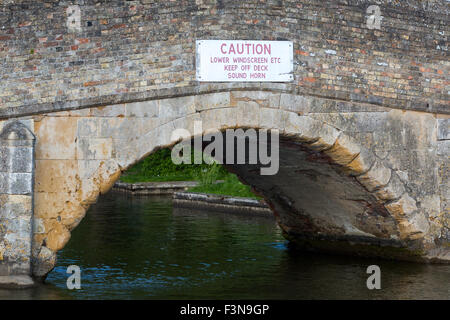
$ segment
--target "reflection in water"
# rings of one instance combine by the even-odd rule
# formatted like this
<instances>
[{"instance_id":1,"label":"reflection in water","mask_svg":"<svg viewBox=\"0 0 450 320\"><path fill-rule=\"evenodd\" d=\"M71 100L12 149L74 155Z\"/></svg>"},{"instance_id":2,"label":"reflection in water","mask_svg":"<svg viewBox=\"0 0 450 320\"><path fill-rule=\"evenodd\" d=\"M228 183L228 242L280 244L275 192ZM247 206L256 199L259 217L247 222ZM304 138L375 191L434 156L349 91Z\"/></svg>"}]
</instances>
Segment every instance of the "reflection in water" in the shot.
<instances>
[{"instance_id":1,"label":"reflection in water","mask_svg":"<svg viewBox=\"0 0 450 320\"><path fill-rule=\"evenodd\" d=\"M234 215L173 209L169 198L141 198L111 193L101 198L89 211L86 217L73 233L72 238L66 248L59 253L57 266L47 279L47 284L28 290L0 290L0 299L242 299L449 299L450 267L385 261L373 259L361 259L301 253L290 249L273 220L265 218L248 218ZM366 267L372 264L380 265L382 273L382 290L368 290L366 286ZM73 264L80 266L82 271L82 289L70 291L66 287L66 268Z\"/></svg>"}]
</instances>

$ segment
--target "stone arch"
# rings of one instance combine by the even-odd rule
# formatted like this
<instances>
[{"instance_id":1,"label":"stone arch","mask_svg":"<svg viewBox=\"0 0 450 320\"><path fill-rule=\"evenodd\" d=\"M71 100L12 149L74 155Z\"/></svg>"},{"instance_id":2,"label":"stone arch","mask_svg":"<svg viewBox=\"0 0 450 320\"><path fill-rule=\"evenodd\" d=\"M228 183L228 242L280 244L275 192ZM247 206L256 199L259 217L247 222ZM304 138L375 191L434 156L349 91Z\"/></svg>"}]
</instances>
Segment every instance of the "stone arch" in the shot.
<instances>
[{"instance_id":1,"label":"stone arch","mask_svg":"<svg viewBox=\"0 0 450 320\"><path fill-rule=\"evenodd\" d=\"M26 125L19 121L11 121L4 126L0 133L0 139L3 140L28 141L34 141L35 137L33 133Z\"/></svg>"},{"instance_id":2,"label":"stone arch","mask_svg":"<svg viewBox=\"0 0 450 320\"><path fill-rule=\"evenodd\" d=\"M371 220L372 225L383 224L386 219L392 220L392 228L384 232L357 231L353 225L339 230L316 228L317 221L307 220L308 214L289 204L290 200L282 197L267 199L279 216L292 209L295 214L284 221L280 216L279 221L288 236L296 236L296 231L289 221L298 220L296 226L302 223L310 223L314 226L311 230L321 236L301 240L308 248L318 240L336 240L350 243L361 243L370 247L392 247L395 252L387 254L381 252L374 255L408 259L421 259L423 243L428 231L421 222L426 218L417 211L416 201L410 196L401 180L385 161L359 141L342 130L307 114L312 102L302 96L264 91L233 91L140 102L50 114L35 120L35 130L38 137L37 153L36 208L37 222L42 228L34 233L35 276L43 276L50 271L55 262L55 252L63 248L70 238L70 231L78 225L91 203L95 202L99 195L108 191L123 171L159 148L169 147L177 142L170 137L174 129L183 128L193 132L194 121L203 121L203 134L234 128L277 129L287 141L293 141L300 151L321 166L332 166L337 175L344 178L368 198L345 199L356 203L358 208L364 208L361 219ZM65 135L51 135L60 129Z\"/></svg>"}]
</instances>

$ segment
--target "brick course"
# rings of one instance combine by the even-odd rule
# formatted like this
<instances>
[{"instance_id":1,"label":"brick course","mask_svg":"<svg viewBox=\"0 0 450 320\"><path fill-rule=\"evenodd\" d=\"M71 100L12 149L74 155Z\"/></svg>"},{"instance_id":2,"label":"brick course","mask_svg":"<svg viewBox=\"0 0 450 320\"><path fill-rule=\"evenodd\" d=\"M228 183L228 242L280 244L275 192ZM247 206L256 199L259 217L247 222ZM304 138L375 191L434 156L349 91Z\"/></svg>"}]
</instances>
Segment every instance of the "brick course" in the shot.
<instances>
[{"instance_id":1,"label":"brick course","mask_svg":"<svg viewBox=\"0 0 450 320\"><path fill-rule=\"evenodd\" d=\"M70 5L79 4L81 11L81 32L67 30L66 2L47 1L0 1L0 119L39 113L145 100L207 92L224 91L237 88L275 90L340 100L367 103L395 108L444 113L450 113L450 106L448 93L450 64L448 53L449 6L447 1L400 1L384 0L380 6L382 17L381 30L369 30L366 25L366 9L373 2L364 0L240 1L231 0L147 1L74 1ZM203 84L195 81L195 39L241 39L290 40L294 42L294 64L295 82L287 84Z\"/></svg>"}]
</instances>

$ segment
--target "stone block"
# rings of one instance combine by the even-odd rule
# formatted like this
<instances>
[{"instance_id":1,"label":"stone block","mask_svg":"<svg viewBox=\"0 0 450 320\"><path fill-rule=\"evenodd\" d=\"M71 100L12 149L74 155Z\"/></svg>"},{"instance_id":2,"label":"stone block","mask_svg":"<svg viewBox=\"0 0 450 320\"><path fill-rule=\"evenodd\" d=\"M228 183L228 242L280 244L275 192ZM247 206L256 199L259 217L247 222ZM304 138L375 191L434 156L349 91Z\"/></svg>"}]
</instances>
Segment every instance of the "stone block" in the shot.
<instances>
[{"instance_id":1,"label":"stone block","mask_svg":"<svg viewBox=\"0 0 450 320\"><path fill-rule=\"evenodd\" d=\"M77 137L97 137L99 132L99 118L79 118L77 122Z\"/></svg>"},{"instance_id":2,"label":"stone block","mask_svg":"<svg viewBox=\"0 0 450 320\"><path fill-rule=\"evenodd\" d=\"M255 128L259 127L260 120L259 117L260 115L259 110L259 106L256 102L250 101L238 101L235 108L236 116L236 127L248 127Z\"/></svg>"},{"instance_id":3,"label":"stone block","mask_svg":"<svg viewBox=\"0 0 450 320\"><path fill-rule=\"evenodd\" d=\"M228 92L218 92L220 93L204 94L196 96L195 97L195 109L198 111L220 108L229 107L230 105L230 93Z\"/></svg>"},{"instance_id":4,"label":"stone block","mask_svg":"<svg viewBox=\"0 0 450 320\"><path fill-rule=\"evenodd\" d=\"M18 146L14 147L6 146L0 146L0 172L26 173L31 173L33 170L33 156L34 150L32 147Z\"/></svg>"},{"instance_id":5,"label":"stone block","mask_svg":"<svg viewBox=\"0 0 450 320\"><path fill-rule=\"evenodd\" d=\"M1 276L1 270L0 272L0 287L5 288L29 288L34 286L35 284L33 280L30 276L26 275L15 275Z\"/></svg>"},{"instance_id":6,"label":"stone block","mask_svg":"<svg viewBox=\"0 0 450 320\"><path fill-rule=\"evenodd\" d=\"M284 127L284 134L288 135L289 136L294 136L299 135L301 134L302 126L302 121L300 121L300 117L296 113L292 112L287 112L287 116Z\"/></svg>"},{"instance_id":7,"label":"stone block","mask_svg":"<svg viewBox=\"0 0 450 320\"><path fill-rule=\"evenodd\" d=\"M260 126L261 128L270 129L280 129L284 128L285 122L282 115L286 113L283 112L278 109L268 108L260 108L259 110ZM286 116L287 118L287 113Z\"/></svg>"},{"instance_id":8,"label":"stone block","mask_svg":"<svg viewBox=\"0 0 450 320\"><path fill-rule=\"evenodd\" d=\"M450 140L450 118L447 118L443 119L437 119L438 131L438 140Z\"/></svg>"},{"instance_id":9,"label":"stone block","mask_svg":"<svg viewBox=\"0 0 450 320\"><path fill-rule=\"evenodd\" d=\"M51 117L90 117L91 115L91 108L86 108L82 109L74 110L57 112L49 113L48 116Z\"/></svg>"},{"instance_id":10,"label":"stone block","mask_svg":"<svg viewBox=\"0 0 450 320\"><path fill-rule=\"evenodd\" d=\"M35 220L39 219L40 223L39 224L39 228L45 228L42 219L45 218L51 218L55 219L63 212L64 206L64 202L61 202L61 193L51 192L35 192L34 197L35 207L34 214ZM62 195L66 195L64 192Z\"/></svg>"},{"instance_id":11,"label":"stone block","mask_svg":"<svg viewBox=\"0 0 450 320\"><path fill-rule=\"evenodd\" d=\"M58 223L56 223L47 235L47 237L46 246L51 250L55 252L56 252L63 248L70 238L70 233L68 229L63 225Z\"/></svg>"},{"instance_id":12,"label":"stone block","mask_svg":"<svg viewBox=\"0 0 450 320\"><path fill-rule=\"evenodd\" d=\"M116 177L120 176L121 170L114 158L109 160L88 160L78 161L78 171L81 181L82 187L80 191L82 199L87 199L93 196L96 198L99 192L104 193L111 187L113 181Z\"/></svg>"},{"instance_id":13,"label":"stone block","mask_svg":"<svg viewBox=\"0 0 450 320\"><path fill-rule=\"evenodd\" d=\"M40 249L38 254L34 257L33 258L33 276L38 277L43 277L53 269L56 263L56 253L45 246L42 246Z\"/></svg>"},{"instance_id":14,"label":"stone block","mask_svg":"<svg viewBox=\"0 0 450 320\"><path fill-rule=\"evenodd\" d=\"M112 142L112 138L80 138L77 142L77 159L98 160L106 160L111 159L112 155L113 146Z\"/></svg>"},{"instance_id":15,"label":"stone block","mask_svg":"<svg viewBox=\"0 0 450 320\"><path fill-rule=\"evenodd\" d=\"M146 134L148 132L154 130L161 124L161 120L158 118L135 118L135 121L130 120L135 124L135 126L140 128L139 133L137 136L141 136ZM184 118L180 118L181 120ZM122 139L125 137L121 137Z\"/></svg>"},{"instance_id":16,"label":"stone block","mask_svg":"<svg viewBox=\"0 0 450 320\"><path fill-rule=\"evenodd\" d=\"M31 194L33 190L32 179L32 173L10 173L0 172L0 193L9 194Z\"/></svg>"},{"instance_id":17,"label":"stone block","mask_svg":"<svg viewBox=\"0 0 450 320\"><path fill-rule=\"evenodd\" d=\"M188 97L183 97L164 99L159 101L159 117L164 121L168 121L186 116L187 115L195 113L195 103L194 96L186 96Z\"/></svg>"},{"instance_id":18,"label":"stone block","mask_svg":"<svg viewBox=\"0 0 450 320\"><path fill-rule=\"evenodd\" d=\"M35 192L58 193L62 194L71 192L75 194L79 187L79 184L77 176L77 160L36 160L35 183Z\"/></svg>"},{"instance_id":19,"label":"stone block","mask_svg":"<svg viewBox=\"0 0 450 320\"><path fill-rule=\"evenodd\" d=\"M4 146L17 147L34 147L35 137L31 129L33 124L32 118L27 120L18 120L6 121L3 126L2 130L0 133L0 145Z\"/></svg>"},{"instance_id":20,"label":"stone block","mask_svg":"<svg viewBox=\"0 0 450 320\"><path fill-rule=\"evenodd\" d=\"M340 131L326 124L321 121L316 120L308 116L299 116L300 125L301 131L301 139L308 143L308 147L316 151L322 151L331 148L335 143L340 134Z\"/></svg>"},{"instance_id":21,"label":"stone block","mask_svg":"<svg viewBox=\"0 0 450 320\"><path fill-rule=\"evenodd\" d=\"M172 121L162 125L155 130L156 136L156 141L155 139L156 146L165 147L167 147L176 142L176 140L172 138L172 134L175 130L173 122Z\"/></svg>"},{"instance_id":22,"label":"stone block","mask_svg":"<svg viewBox=\"0 0 450 320\"><path fill-rule=\"evenodd\" d=\"M362 147L359 154L358 155L354 160L344 166L343 171L351 175L356 176L363 174L370 170L370 169L376 161L376 157L374 153L370 150L366 148Z\"/></svg>"},{"instance_id":23,"label":"stone block","mask_svg":"<svg viewBox=\"0 0 450 320\"><path fill-rule=\"evenodd\" d=\"M275 93L268 91L232 91L231 94L231 102L234 106L239 101L251 101L257 103L261 107L269 108L267 107L275 108L279 108L280 97L280 93Z\"/></svg>"},{"instance_id":24,"label":"stone block","mask_svg":"<svg viewBox=\"0 0 450 320\"><path fill-rule=\"evenodd\" d=\"M173 123L175 130L180 129L186 130L192 135L196 134L195 133L194 131L196 123L200 122L203 124L204 120L205 122L206 111L201 111L203 112L198 112L194 114L189 115L185 117L174 120ZM232 108L228 108L225 110L232 110ZM220 110L224 110L225 109L220 109ZM214 111L218 111L218 110L214 110Z\"/></svg>"},{"instance_id":25,"label":"stone block","mask_svg":"<svg viewBox=\"0 0 450 320\"><path fill-rule=\"evenodd\" d=\"M40 121L35 122L36 139L37 137L36 146L36 160L47 159L62 159L66 160L75 158L76 152L77 118L63 117L45 117Z\"/></svg>"},{"instance_id":26,"label":"stone block","mask_svg":"<svg viewBox=\"0 0 450 320\"><path fill-rule=\"evenodd\" d=\"M233 108L224 109L206 110L201 112L200 114L202 121L202 130L204 134L220 132L223 129L230 127L230 124L233 128L236 123L236 110ZM192 131L191 134L194 135L194 131Z\"/></svg>"},{"instance_id":27,"label":"stone block","mask_svg":"<svg viewBox=\"0 0 450 320\"><path fill-rule=\"evenodd\" d=\"M379 130L383 123L387 117L387 112L345 112L339 113L321 113L311 114L311 117L324 122L338 129L347 133L352 133L373 132Z\"/></svg>"},{"instance_id":28,"label":"stone block","mask_svg":"<svg viewBox=\"0 0 450 320\"><path fill-rule=\"evenodd\" d=\"M99 121L99 131L98 138L111 138L115 139L126 138L131 139L135 137L140 135L141 129L141 119L133 118L100 118Z\"/></svg>"},{"instance_id":29,"label":"stone block","mask_svg":"<svg viewBox=\"0 0 450 320\"><path fill-rule=\"evenodd\" d=\"M5 219L12 220L16 219L19 217L29 217L32 209L32 195L16 195L0 194L0 213L1 219Z\"/></svg>"},{"instance_id":30,"label":"stone block","mask_svg":"<svg viewBox=\"0 0 450 320\"><path fill-rule=\"evenodd\" d=\"M413 215L417 210L417 204L415 200L407 194L405 193L401 198L395 201L385 205L388 210L396 217L408 217Z\"/></svg>"},{"instance_id":31,"label":"stone block","mask_svg":"<svg viewBox=\"0 0 450 320\"><path fill-rule=\"evenodd\" d=\"M442 141L438 141L437 146L437 155L442 156L450 157L450 140L444 140Z\"/></svg>"},{"instance_id":32,"label":"stone block","mask_svg":"<svg viewBox=\"0 0 450 320\"><path fill-rule=\"evenodd\" d=\"M341 134L336 140L335 144L331 148L324 151L324 153L331 157L333 161L341 165L346 166L356 159L356 158L361 152L361 148L359 143L353 138L346 134Z\"/></svg>"},{"instance_id":33,"label":"stone block","mask_svg":"<svg viewBox=\"0 0 450 320\"><path fill-rule=\"evenodd\" d=\"M5 172L5 173L10 171L10 151L11 147L7 146L4 146L0 145L0 172Z\"/></svg>"},{"instance_id":34,"label":"stone block","mask_svg":"<svg viewBox=\"0 0 450 320\"><path fill-rule=\"evenodd\" d=\"M387 185L391 177L391 172L392 170L387 167L381 160L377 160L370 170L366 173L362 175L357 177L357 179L369 192L373 192L382 187Z\"/></svg>"},{"instance_id":35,"label":"stone block","mask_svg":"<svg viewBox=\"0 0 450 320\"><path fill-rule=\"evenodd\" d=\"M280 108L284 110L289 111L295 112L299 114L305 114L309 113L310 109L311 99L303 96L284 93L282 93L280 99Z\"/></svg>"},{"instance_id":36,"label":"stone block","mask_svg":"<svg viewBox=\"0 0 450 320\"><path fill-rule=\"evenodd\" d=\"M125 104L126 112L126 117L148 118L157 117L158 117L159 113L159 104L157 100L152 100L150 101L138 102Z\"/></svg>"},{"instance_id":37,"label":"stone block","mask_svg":"<svg viewBox=\"0 0 450 320\"><path fill-rule=\"evenodd\" d=\"M44 224L43 225L43 220L40 218L37 218L33 219L33 233L36 234L45 234L46 230Z\"/></svg>"},{"instance_id":38,"label":"stone block","mask_svg":"<svg viewBox=\"0 0 450 320\"><path fill-rule=\"evenodd\" d=\"M392 173L389 183L384 187L383 186L380 190L376 191L376 195L381 199L384 200L389 201L400 198L405 192L406 191L404 185L396 173Z\"/></svg>"}]
</instances>

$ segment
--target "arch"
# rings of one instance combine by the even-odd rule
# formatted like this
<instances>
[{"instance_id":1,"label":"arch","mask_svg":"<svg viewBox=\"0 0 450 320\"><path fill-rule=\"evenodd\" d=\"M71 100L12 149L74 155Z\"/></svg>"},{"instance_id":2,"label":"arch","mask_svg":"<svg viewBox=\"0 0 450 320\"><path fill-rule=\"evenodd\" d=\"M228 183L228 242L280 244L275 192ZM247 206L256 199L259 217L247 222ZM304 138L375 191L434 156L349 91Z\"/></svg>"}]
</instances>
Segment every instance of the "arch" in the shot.
<instances>
[{"instance_id":1,"label":"arch","mask_svg":"<svg viewBox=\"0 0 450 320\"><path fill-rule=\"evenodd\" d=\"M84 216L90 204L96 201L97 197L110 189L123 171L159 148L170 147L178 142L170 136L175 129L182 128L194 133L194 121L202 121L204 134L235 128L278 129L283 138L282 145L318 168L326 167L333 181L343 180L339 187L349 186L360 193L339 202L353 203L352 210L362 210L359 224L351 224L348 220L336 217L335 221L345 221L338 227L326 222L330 219L318 213L311 218L311 207L307 210L287 196L261 188L253 184L261 180L250 178L235 168L244 182L250 183L263 194L276 213L279 222L288 237L307 247L316 247L317 241L326 240L349 244L346 249L365 255L369 254L406 259L423 259L428 244L434 240L424 213L418 209L416 201L409 193L403 181L384 158L374 152L362 142L338 127L312 116L308 111L319 102L297 95L264 91L233 91L165 99L50 114L35 120L35 130L37 137L36 217L42 228L34 234L36 276L44 276L54 264L55 252L63 248L70 238L70 231L74 229ZM299 172L305 179L314 182L314 172ZM328 101L320 101L322 108L329 107ZM306 236L301 225L310 227ZM388 246L392 251L375 249Z\"/></svg>"},{"instance_id":2,"label":"arch","mask_svg":"<svg viewBox=\"0 0 450 320\"><path fill-rule=\"evenodd\" d=\"M7 123L0 132L0 140L5 141L16 140L29 141L33 141L35 140L35 136L33 133L26 125L19 121L12 121L8 123Z\"/></svg>"}]
</instances>

